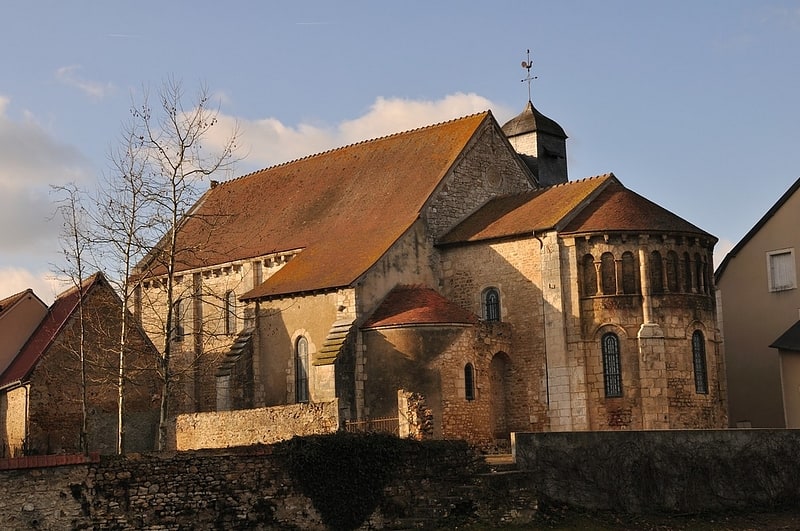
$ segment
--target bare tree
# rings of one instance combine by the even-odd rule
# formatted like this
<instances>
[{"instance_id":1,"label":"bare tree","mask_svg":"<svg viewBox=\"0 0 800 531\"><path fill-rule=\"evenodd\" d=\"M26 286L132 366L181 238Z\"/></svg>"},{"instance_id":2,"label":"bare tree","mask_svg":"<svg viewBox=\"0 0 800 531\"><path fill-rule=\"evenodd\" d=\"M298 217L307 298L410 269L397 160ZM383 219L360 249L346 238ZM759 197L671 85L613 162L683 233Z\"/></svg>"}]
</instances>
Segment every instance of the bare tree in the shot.
<instances>
[{"instance_id":1,"label":"bare tree","mask_svg":"<svg viewBox=\"0 0 800 531\"><path fill-rule=\"evenodd\" d=\"M85 339L86 333L86 328L84 316L84 282L86 275L86 258L90 251L91 241L87 224L88 214L84 204L86 199L74 183L52 188L62 197L58 200L57 212L62 218L61 242L62 250L67 266L61 269L60 273L68 278L73 287L77 290L78 302L78 324L79 330L78 349L81 398L80 396L81 410L80 445L82 451L88 455L89 449L88 433L87 380L87 363Z\"/></svg>"},{"instance_id":2,"label":"bare tree","mask_svg":"<svg viewBox=\"0 0 800 531\"><path fill-rule=\"evenodd\" d=\"M159 367L162 384L159 420L159 450L165 446L173 382L173 340L176 330L176 303L182 299L176 296L176 269L179 253L188 251L179 247L178 235L182 224L192 216L191 208L199 197L198 182L216 172L228 168L235 163L234 152L238 133L234 130L218 152L210 153L204 149L203 142L218 122L218 109L212 108L208 92L203 86L189 106L184 104L185 96L180 82L170 79L162 87L158 95L158 105L151 107L145 94L144 101L133 109L133 122L130 137L137 142L137 151L134 156L143 177L142 184L148 204L150 228L163 234L160 240L150 248L132 276L138 281L144 278L157 278L163 291L162 316L163 343Z\"/></svg>"}]
</instances>

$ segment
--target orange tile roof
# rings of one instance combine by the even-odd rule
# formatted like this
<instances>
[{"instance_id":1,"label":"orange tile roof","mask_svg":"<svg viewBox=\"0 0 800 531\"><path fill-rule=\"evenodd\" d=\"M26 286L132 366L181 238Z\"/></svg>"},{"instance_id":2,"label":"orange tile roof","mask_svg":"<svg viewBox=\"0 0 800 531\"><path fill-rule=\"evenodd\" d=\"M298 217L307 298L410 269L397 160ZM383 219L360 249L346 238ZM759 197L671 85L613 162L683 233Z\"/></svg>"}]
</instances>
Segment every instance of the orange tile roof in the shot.
<instances>
[{"instance_id":1,"label":"orange tile roof","mask_svg":"<svg viewBox=\"0 0 800 531\"><path fill-rule=\"evenodd\" d=\"M490 111L459 119L344 147L256 172L219 185L206 192L180 231L178 248L187 250L179 254L178 271L252 258L273 252L304 249L264 283L245 295L244 300L347 286L372 266L417 219L424 204L473 136L486 120L493 120Z\"/></svg>"},{"instance_id":2,"label":"orange tile roof","mask_svg":"<svg viewBox=\"0 0 800 531\"><path fill-rule=\"evenodd\" d=\"M492 199L443 237L438 243L444 245L510 237L526 234L530 235L535 231L553 229L601 188L617 180L612 174L604 175L561 184L538 190Z\"/></svg>"},{"instance_id":3,"label":"orange tile roof","mask_svg":"<svg viewBox=\"0 0 800 531\"><path fill-rule=\"evenodd\" d=\"M646 233L677 233L697 235L717 241L714 237L680 217L616 182L608 186L585 208L571 220L561 232L563 234L574 234L596 232L610 232L614 231Z\"/></svg>"},{"instance_id":4,"label":"orange tile roof","mask_svg":"<svg viewBox=\"0 0 800 531\"><path fill-rule=\"evenodd\" d=\"M371 328L418 325L469 324L474 324L478 322L478 317L472 313L463 309L447 299L431 288L420 286L395 286L368 320L363 324L361 328Z\"/></svg>"}]
</instances>

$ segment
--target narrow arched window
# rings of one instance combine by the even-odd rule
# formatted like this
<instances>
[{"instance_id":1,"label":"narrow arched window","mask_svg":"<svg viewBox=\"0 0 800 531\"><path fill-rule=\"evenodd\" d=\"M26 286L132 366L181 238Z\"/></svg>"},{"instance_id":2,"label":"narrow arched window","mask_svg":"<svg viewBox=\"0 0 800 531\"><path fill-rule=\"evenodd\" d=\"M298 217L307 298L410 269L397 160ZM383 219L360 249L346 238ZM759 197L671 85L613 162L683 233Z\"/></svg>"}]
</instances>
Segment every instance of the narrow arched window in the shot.
<instances>
[{"instance_id":1,"label":"narrow arched window","mask_svg":"<svg viewBox=\"0 0 800 531\"><path fill-rule=\"evenodd\" d=\"M597 273L594 262L594 258L590 253L583 256L582 267L582 276L583 292L584 296L591 297L597 295Z\"/></svg>"},{"instance_id":2,"label":"narrow arched window","mask_svg":"<svg viewBox=\"0 0 800 531\"><path fill-rule=\"evenodd\" d=\"M708 381L705 348L705 339L701 331L695 331L692 336L692 350L695 386L697 394L708 394Z\"/></svg>"},{"instance_id":3,"label":"narrow arched window","mask_svg":"<svg viewBox=\"0 0 800 531\"><path fill-rule=\"evenodd\" d=\"M471 363L467 363L464 368L464 373L465 395L466 400L470 401L475 399L474 367Z\"/></svg>"},{"instance_id":4,"label":"narrow arched window","mask_svg":"<svg viewBox=\"0 0 800 531\"><path fill-rule=\"evenodd\" d=\"M170 333L171 341L183 341L185 333L185 304L182 299L178 299L173 303L172 326Z\"/></svg>"},{"instance_id":5,"label":"narrow arched window","mask_svg":"<svg viewBox=\"0 0 800 531\"><path fill-rule=\"evenodd\" d=\"M236 299L235 292L231 290L226 292L224 302L225 333L229 335L236 333Z\"/></svg>"},{"instance_id":6,"label":"narrow arched window","mask_svg":"<svg viewBox=\"0 0 800 531\"><path fill-rule=\"evenodd\" d=\"M627 250L622 256L622 275L623 293L628 294L635 294L637 291L637 279L636 262L633 253Z\"/></svg>"},{"instance_id":7,"label":"narrow arched window","mask_svg":"<svg viewBox=\"0 0 800 531\"><path fill-rule=\"evenodd\" d=\"M705 292L705 275L704 268L705 266L701 256L696 252L694 256L695 264L695 269L696 273L695 275L696 289L697 293L701 294Z\"/></svg>"},{"instance_id":8,"label":"narrow arched window","mask_svg":"<svg viewBox=\"0 0 800 531\"><path fill-rule=\"evenodd\" d=\"M651 293L663 293L664 289L663 276L663 266L661 254L657 251L653 251L650 256L649 264L649 274Z\"/></svg>"},{"instance_id":9,"label":"narrow arched window","mask_svg":"<svg viewBox=\"0 0 800 531\"><path fill-rule=\"evenodd\" d=\"M667 288L670 293L677 293L679 290L679 257L675 251L671 250L667 252L666 259L666 266Z\"/></svg>"},{"instance_id":10,"label":"narrow arched window","mask_svg":"<svg viewBox=\"0 0 800 531\"><path fill-rule=\"evenodd\" d=\"M309 401L309 383L308 378L309 370L308 342L305 337L301 337L296 341L295 358L295 399L297 403L304 403Z\"/></svg>"},{"instance_id":11,"label":"narrow arched window","mask_svg":"<svg viewBox=\"0 0 800 531\"><path fill-rule=\"evenodd\" d=\"M601 275L602 293L605 295L613 295L617 293L616 280L615 260L613 254L606 252L601 255Z\"/></svg>"},{"instance_id":12,"label":"narrow arched window","mask_svg":"<svg viewBox=\"0 0 800 531\"><path fill-rule=\"evenodd\" d=\"M494 288L489 288L484 293L483 300L484 312L484 321L500 321L500 296L498 290Z\"/></svg>"},{"instance_id":13,"label":"narrow arched window","mask_svg":"<svg viewBox=\"0 0 800 531\"><path fill-rule=\"evenodd\" d=\"M693 293L692 283L692 279L693 275L692 270L692 263L691 258L688 252L683 253L683 272L684 276L683 280L684 290L685 293Z\"/></svg>"},{"instance_id":14,"label":"narrow arched window","mask_svg":"<svg viewBox=\"0 0 800 531\"><path fill-rule=\"evenodd\" d=\"M602 336L601 345L604 379L605 397L622 397L622 382L621 367L620 344L618 336L612 333L607 333Z\"/></svg>"}]
</instances>

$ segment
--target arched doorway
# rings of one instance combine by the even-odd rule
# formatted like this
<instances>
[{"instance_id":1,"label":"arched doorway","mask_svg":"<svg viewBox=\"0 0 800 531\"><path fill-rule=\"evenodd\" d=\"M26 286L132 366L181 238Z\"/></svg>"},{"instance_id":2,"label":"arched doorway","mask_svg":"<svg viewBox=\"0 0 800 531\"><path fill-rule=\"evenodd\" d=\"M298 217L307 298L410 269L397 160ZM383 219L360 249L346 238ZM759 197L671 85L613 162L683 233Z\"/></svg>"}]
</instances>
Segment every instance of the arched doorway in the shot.
<instances>
[{"instance_id":1,"label":"arched doorway","mask_svg":"<svg viewBox=\"0 0 800 531\"><path fill-rule=\"evenodd\" d=\"M494 439L499 439L506 440L510 438L508 426L508 398L509 376L511 364L510 360L505 352L498 352L492 359L490 363L490 425Z\"/></svg>"}]
</instances>

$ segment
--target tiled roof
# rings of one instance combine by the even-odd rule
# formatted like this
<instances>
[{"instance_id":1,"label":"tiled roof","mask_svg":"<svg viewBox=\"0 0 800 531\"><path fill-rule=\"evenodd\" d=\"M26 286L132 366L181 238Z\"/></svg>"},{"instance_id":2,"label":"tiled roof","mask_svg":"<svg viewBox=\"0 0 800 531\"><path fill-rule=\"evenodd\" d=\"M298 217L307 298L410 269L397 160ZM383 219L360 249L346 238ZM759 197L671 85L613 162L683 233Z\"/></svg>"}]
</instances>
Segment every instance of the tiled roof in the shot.
<instances>
[{"instance_id":1,"label":"tiled roof","mask_svg":"<svg viewBox=\"0 0 800 531\"><path fill-rule=\"evenodd\" d=\"M702 236L717 241L714 237L680 217L616 182L606 187L559 232L563 234L575 234L597 232L611 232L615 231L647 233L682 233Z\"/></svg>"},{"instance_id":2,"label":"tiled roof","mask_svg":"<svg viewBox=\"0 0 800 531\"><path fill-rule=\"evenodd\" d=\"M79 292L77 288L71 288L58 296L50 307L46 316L42 322L19 353L0 377L0 389L15 382L25 380L30 374L43 354L45 353L69 319L77 309L79 300ZM83 282L83 288L85 296L103 277L101 273L96 273Z\"/></svg>"},{"instance_id":3,"label":"tiled roof","mask_svg":"<svg viewBox=\"0 0 800 531\"><path fill-rule=\"evenodd\" d=\"M419 286L397 286L390 292L368 320L363 324L361 328L372 328L417 325L473 324L478 322L477 316L463 309L447 299L431 288Z\"/></svg>"},{"instance_id":4,"label":"tiled roof","mask_svg":"<svg viewBox=\"0 0 800 531\"><path fill-rule=\"evenodd\" d=\"M530 235L535 231L553 229L601 188L617 180L612 174L599 176L557 185L543 189L492 199L444 236L438 243L444 245L510 237L526 234Z\"/></svg>"},{"instance_id":5,"label":"tiled roof","mask_svg":"<svg viewBox=\"0 0 800 531\"><path fill-rule=\"evenodd\" d=\"M201 199L180 231L178 248L187 250L179 254L178 271L249 259L270 253L298 249L303 249L264 283L242 297L248 299L348 286L377 261L416 220L424 204L485 120L493 120L489 111L447 122L352 145L263 170L213 187Z\"/></svg>"},{"instance_id":6,"label":"tiled roof","mask_svg":"<svg viewBox=\"0 0 800 531\"><path fill-rule=\"evenodd\" d=\"M30 295L36 296L30 288L22 292L9 296L4 299L0 300L0 316L2 316L5 311L27 296Z\"/></svg>"}]
</instances>

